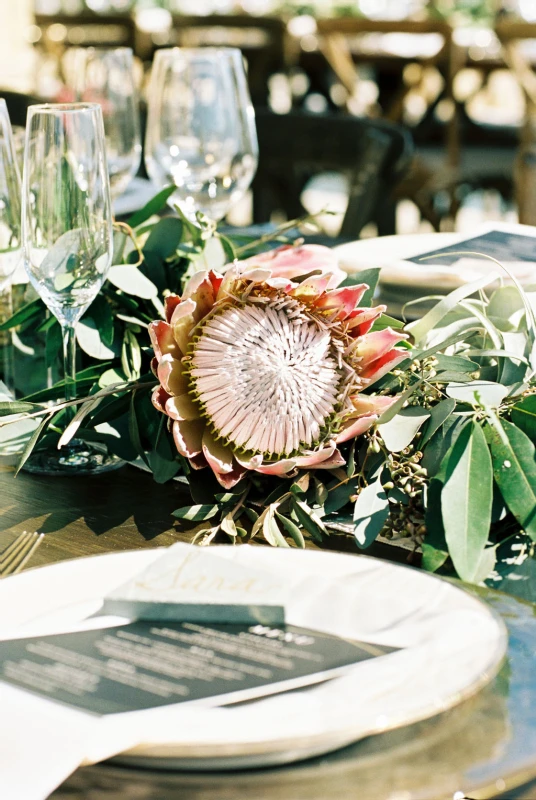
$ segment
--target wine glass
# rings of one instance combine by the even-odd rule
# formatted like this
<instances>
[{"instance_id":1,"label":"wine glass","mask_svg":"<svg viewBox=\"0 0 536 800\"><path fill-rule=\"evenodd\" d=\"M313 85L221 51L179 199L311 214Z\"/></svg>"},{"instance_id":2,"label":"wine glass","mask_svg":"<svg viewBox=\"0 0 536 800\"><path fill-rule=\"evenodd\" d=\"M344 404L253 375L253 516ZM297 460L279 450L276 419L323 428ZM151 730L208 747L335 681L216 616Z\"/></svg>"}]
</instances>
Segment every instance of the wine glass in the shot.
<instances>
[{"instance_id":1,"label":"wine glass","mask_svg":"<svg viewBox=\"0 0 536 800\"><path fill-rule=\"evenodd\" d=\"M153 182L160 186L175 184L178 189L171 198L190 219L195 219L196 213L201 212L217 221L223 218L248 189L257 168L258 148L254 116L240 50L231 48L173 48L158 50L154 58L149 94L145 156L147 171Z\"/></svg>"},{"instance_id":2,"label":"wine glass","mask_svg":"<svg viewBox=\"0 0 536 800\"><path fill-rule=\"evenodd\" d=\"M11 287L11 278L21 260L21 194L20 177L11 124L5 100L0 98L0 322L7 320L13 312ZM14 394L14 363L11 331L0 332L0 370L4 387L10 394Z\"/></svg>"},{"instance_id":3,"label":"wine glass","mask_svg":"<svg viewBox=\"0 0 536 800\"><path fill-rule=\"evenodd\" d=\"M97 295L105 279L112 260L113 244L109 181L107 168L101 107L97 104L74 103L34 105L28 111L22 197L22 237L24 264L30 281L46 305L59 322L62 328L66 402L73 401L76 395L76 350L75 325ZM28 470L43 473L84 473L100 471L116 466L114 457L108 457L98 448L73 439L69 445L54 453L35 453L25 465ZM69 421L70 413L64 416Z\"/></svg>"},{"instance_id":4,"label":"wine glass","mask_svg":"<svg viewBox=\"0 0 536 800\"><path fill-rule=\"evenodd\" d=\"M79 101L99 103L102 109L112 201L121 195L137 172L141 161L141 144L138 100L133 67L133 54L131 48L103 49L90 48L78 48L74 58L73 71L74 88Z\"/></svg>"}]
</instances>

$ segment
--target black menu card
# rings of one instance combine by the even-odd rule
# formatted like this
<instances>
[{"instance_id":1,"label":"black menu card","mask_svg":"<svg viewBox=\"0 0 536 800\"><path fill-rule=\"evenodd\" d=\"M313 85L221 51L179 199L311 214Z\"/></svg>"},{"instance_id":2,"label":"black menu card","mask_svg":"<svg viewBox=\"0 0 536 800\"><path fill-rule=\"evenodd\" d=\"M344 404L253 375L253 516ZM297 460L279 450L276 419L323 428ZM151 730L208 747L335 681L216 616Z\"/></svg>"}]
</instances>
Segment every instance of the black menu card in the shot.
<instances>
[{"instance_id":1,"label":"black menu card","mask_svg":"<svg viewBox=\"0 0 536 800\"><path fill-rule=\"evenodd\" d=\"M190 622L162 622L138 621L119 626L0 642L0 680L53 700L97 714L110 714L194 701L218 705L246 700L315 683L339 674L353 664L392 652L397 649L364 642L349 641L323 633L286 625L275 627L258 624L202 624Z\"/></svg>"}]
</instances>

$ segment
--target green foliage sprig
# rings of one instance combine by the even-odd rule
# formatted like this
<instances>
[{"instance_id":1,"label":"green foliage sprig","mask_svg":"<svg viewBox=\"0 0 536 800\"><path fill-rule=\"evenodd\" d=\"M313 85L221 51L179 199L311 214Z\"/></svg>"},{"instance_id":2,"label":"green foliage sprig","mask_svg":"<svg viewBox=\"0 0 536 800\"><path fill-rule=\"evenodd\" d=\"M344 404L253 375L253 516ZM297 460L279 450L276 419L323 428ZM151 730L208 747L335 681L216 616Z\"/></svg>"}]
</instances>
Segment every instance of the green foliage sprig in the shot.
<instances>
[{"instance_id":1,"label":"green foliage sprig","mask_svg":"<svg viewBox=\"0 0 536 800\"><path fill-rule=\"evenodd\" d=\"M189 485L192 502L174 513L181 525L194 525L193 538L204 545L218 538L237 542L260 538L274 546L305 547L308 541L322 547L333 537L348 536L365 552L378 538L384 542L403 542L426 569L459 576L465 581L503 586L531 585L536 523L536 294L504 280L496 270L440 299L430 311L404 328L411 336L406 360L374 386L376 392L399 396L370 432L341 446L347 468L300 471L284 479L250 472L232 491L224 492L208 470L194 471L176 451L164 417L151 405L150 390L156 383L150 369L152 354L146 326L161 313L166 295L181 292L185 279L198 269L220 265L263 249L272 241L286 241L287 232L305 219L258 239L222 235L211 221L200 215L195 223L179 215L155 219L170 194L166 189L117 232L114 263L107 283L80 323L77 333L82 356L77 382L76 416L66 422L63 381L15 401L0 402L0 426L25 427L26 443L20 466L34 449L62 445L74 437L101 443L126 461L142 461L162 483L180 475ZM47 316L40 299L21 307L0 329L32 329L45 334L47 359L57 358L57 323ZM371 287L363 303L370 305L380 271L375 268L347 278L345 285L365 282ZM403 327L402 322L384 316L375 327Z\"/></svg>"}]
</instances>

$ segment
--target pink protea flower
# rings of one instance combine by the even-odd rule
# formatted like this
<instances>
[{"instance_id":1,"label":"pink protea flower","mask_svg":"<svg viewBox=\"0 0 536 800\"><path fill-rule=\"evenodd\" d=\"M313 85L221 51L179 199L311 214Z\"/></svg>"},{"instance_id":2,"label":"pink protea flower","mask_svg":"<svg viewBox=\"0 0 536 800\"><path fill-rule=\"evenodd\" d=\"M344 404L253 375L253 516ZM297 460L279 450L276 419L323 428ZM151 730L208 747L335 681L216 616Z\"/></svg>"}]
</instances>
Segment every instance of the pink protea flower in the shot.
<instances>
[{"instance_id":1,"label":"pink protea flower","mask_svg":"<svg viewBox=\"0 0 536 800\"><path fill-rule=\"evenodd\" d=\"M329 248L306 246L295 248L282 248L231 266L223 276L211 271L197 273L189 280L182 297L172 296L166 299L167 321L156 321L149 326L155 354L154 368L161 384L153 392L153 405L170 417L176 448L197 469L210 466L222 486L232 488L248 470L281 476L300 468L333 468L345 464L337 445L366 431L395 398L359 394L403 359L407 351L394 346L406 336L391 329L368 332L385 307L358 308L367 285L336 288L344 278Z\"/></svg>"}]
</instances>

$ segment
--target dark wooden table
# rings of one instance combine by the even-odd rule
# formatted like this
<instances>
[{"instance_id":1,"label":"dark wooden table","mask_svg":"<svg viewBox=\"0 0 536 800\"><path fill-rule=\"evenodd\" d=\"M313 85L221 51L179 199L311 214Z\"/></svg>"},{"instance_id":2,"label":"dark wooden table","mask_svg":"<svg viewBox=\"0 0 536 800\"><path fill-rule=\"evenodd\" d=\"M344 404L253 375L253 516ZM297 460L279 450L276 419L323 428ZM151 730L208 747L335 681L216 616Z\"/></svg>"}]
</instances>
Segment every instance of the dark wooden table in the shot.
<instances>
[{"instance_id":1,"label":"dark wooden table","mask_svg":"<svg viewBox=\"0 0 536 800\"><path fill-rule=\"evenodd\" d=\"M177 541L191 541L193 531L182 529L172 515L172 511L188 502L187 489L178 482L157 485L149 475L131 466L126 466L117 471L98 476L78 478L45 477L21 473L15 479L12 468L0 467L0 538L3 532L14 534L27 530L44 532L46 536L28 566L32 568L68 559L108 552L170 545ZM396 793L383 795L372 778L373 796L363 796L358 785L366 775L369 761L373 770L385 774L386 764L381 765L381 753L366 753L378 738L373 737L364 744L365 760L359 743L336 753L287 767L227 773L188 773L136 769L112 762L79 769L51 795L51 800L232 800L355 800L394 800ZM395 741L394 762L389 761L395 783L397 774L404 774L408 764L429 778L435 766L422 755L420 767L414 743L408 753ZM433 739L435 722L421 724L391 735L395 738L429 741L428 729L421 729L423 725L431 725ZM501 795L504 800L536 800L536 782L519 791ZM332 544L333 549L354 549L353 543L336 535ZM419 798L432 799L430 794L418 794ZM471 708L464 704L465 714L471 714ZM354 764L359 764L359 773L354 772ZM461 757L453 753L454 764ZM477 798L492 796L478 793ZM380 547L374 554L383 555Z\"/></svg>"}]
</instances>

